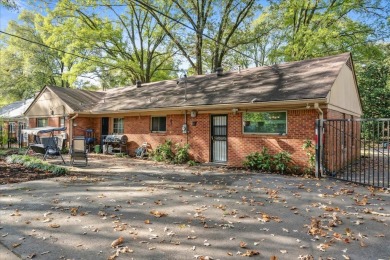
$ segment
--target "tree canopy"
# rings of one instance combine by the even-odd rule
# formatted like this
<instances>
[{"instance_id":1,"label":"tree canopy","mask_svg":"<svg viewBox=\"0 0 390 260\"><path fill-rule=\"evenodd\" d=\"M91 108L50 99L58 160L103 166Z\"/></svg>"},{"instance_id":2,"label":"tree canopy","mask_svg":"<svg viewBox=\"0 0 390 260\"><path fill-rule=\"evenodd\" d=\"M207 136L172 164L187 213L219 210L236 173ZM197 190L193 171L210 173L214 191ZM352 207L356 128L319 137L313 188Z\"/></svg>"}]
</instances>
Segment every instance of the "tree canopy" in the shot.
<instances>
[{"instance_id":1,"label":"tree canopy","mask_svg":"<svg viewBox=\"0 0 390 260\"><path fill-rule=\"evenodd\" d=\"M390 37L389 2L384 0L243 0L200 0L196 1L172 0L65 0L39 2L39 9L31 7L33 11L23 11L16 1L2 1L0 5L9 10L19 10L19 19L9 22L6 30L0 32L0 90L2 98L11 101L28 97L45 85L79 88L99 87L105 89L135 84L137 80L149 82L175 78L180 69L187 67L187 74L202 74L213 71L217 68L235 69L239 66L244 68L330 55L352 51L362 93L371 84L383 87L381 75L387 71L384 57L389 54L386 48ZM373 76L374 71L380 73Z\"/></svg>"}]
</instances>

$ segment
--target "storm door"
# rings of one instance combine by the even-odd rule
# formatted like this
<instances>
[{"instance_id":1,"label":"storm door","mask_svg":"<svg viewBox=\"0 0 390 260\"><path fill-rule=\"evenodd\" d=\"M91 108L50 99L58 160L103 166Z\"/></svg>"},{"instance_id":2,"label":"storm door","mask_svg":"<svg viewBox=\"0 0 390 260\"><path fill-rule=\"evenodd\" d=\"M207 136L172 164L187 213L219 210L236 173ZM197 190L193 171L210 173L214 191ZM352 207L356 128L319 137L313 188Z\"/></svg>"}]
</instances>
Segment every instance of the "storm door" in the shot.
<instances>
[{"instance_id":1,"label":"storm door","mask_svg":"<svg viewBox=\"0 0 390 260\"><path fill-rule=\"evenodd\" d=\"M227 115L212 115L211 118L211 158L212 162L216 162L220 163L227 162Z\"/></svg>"}]
</instances>

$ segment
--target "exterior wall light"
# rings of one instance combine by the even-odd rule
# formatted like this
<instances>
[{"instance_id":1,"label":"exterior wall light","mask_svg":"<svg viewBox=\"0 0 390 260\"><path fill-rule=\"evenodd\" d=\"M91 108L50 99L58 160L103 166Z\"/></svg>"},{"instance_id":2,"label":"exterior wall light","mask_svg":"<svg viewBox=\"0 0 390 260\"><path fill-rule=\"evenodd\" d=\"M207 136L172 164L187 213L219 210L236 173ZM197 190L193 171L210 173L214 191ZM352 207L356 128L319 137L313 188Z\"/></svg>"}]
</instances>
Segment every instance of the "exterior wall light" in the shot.
<instances>
[{"instance_id":1,"label":"exterior wall light","mask_svg":"<svg viewBox=\"0 0 390 260\"><path fill-rule=\"evenodd\" d=\"M196 110L192 110L191 113L191 117L195 118L197 115L197 111Z\"/></svg>"}]
</instances>

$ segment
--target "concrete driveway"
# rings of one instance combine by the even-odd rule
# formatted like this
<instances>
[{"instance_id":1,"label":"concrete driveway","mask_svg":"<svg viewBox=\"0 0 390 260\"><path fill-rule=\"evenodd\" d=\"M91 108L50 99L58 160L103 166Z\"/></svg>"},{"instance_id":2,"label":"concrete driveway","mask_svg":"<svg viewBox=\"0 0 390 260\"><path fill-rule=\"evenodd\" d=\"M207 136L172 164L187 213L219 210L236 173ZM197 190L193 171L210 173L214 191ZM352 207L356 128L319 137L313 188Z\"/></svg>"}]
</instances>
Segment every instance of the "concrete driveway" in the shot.
<instances>
[{"instance_id":1,"label":"concrete driveway","mask_svg":"<svg viewBox=\"0 0 390 260\"><path fill-rule=\"evenodd\" d=\"M145 161L105 156L91 156L89 167L68 167L76 176L42 180L0 186L0 243L22 259L235 259L251 256L258 259L354 259L390 259L389 239L390 235L390 195L388 190L379 190L326 179L319 180L269 174L251 173L245 171L211 167L188 167L156 164ZM11 253L0 246L0 253L7 254ZM9 259L4 254L0 259Z\"/></svg>"}]
</instances>

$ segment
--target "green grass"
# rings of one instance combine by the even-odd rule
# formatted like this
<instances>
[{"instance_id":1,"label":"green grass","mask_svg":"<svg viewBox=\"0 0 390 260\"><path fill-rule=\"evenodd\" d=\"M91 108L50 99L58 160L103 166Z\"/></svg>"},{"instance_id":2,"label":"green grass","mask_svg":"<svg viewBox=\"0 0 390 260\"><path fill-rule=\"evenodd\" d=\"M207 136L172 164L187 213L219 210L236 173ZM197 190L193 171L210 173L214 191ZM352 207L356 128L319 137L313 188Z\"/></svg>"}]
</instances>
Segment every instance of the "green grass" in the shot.
<instances>
[{"instance_id":1,"label":"green grass","mask_svg":"<svg viewBox=\"0 0 390 260\"><path fill-rule=\"evenodd\" d=\"M60 166L48 164L48 163L43 161L40 159L36 158L26 155L11 155L6 158L7 163L14 164L20 164L29 169L35 170L36 169L41 170L46 172L50 172L57 175L62 175L67 173L69 171L65 168Z\"/></svg>"}]
</instances>

